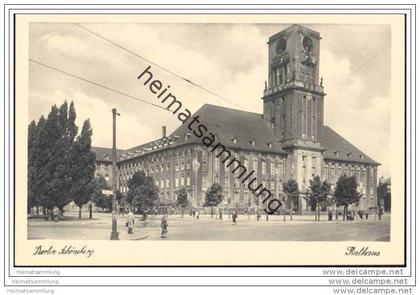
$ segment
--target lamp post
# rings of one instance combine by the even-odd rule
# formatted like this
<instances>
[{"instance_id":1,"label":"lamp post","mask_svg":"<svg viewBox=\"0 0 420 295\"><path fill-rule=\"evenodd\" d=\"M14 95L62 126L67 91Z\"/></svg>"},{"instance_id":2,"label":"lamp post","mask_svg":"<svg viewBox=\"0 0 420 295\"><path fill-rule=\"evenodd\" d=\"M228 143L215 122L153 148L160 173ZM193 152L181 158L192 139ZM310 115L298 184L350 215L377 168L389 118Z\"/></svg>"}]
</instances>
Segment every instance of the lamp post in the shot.
<instances>
[{"instance_id":1,"label":"lamp post","mask_svg":"<svg viewBox=\"0 0 420 295\"><path fill-rule=\"evenodd\" d=\"M119 234L117 231L117 202L116 195L117 191L116 178L117 169L116 171L116 160L117 156L116 149L116 116L121 114L117 113L116 107L112 109L113 121L113 136L112 159L112 189L113 193L112 202L112 229L111 233L110 240L119 240Z\"/></svg>"}]
</instances>

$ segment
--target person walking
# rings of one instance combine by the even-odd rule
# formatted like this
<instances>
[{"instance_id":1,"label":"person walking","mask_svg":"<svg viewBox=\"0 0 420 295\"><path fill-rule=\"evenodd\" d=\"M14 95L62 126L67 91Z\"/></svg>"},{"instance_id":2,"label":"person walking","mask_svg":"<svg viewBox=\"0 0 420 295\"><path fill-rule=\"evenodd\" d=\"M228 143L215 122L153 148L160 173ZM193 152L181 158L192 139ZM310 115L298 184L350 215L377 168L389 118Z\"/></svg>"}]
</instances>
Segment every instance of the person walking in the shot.
<instances>
[{"instance_id":1,"label":"person walking","mask_svg":"<svg viewBox=\"0 0 420 295\"><path fill-rule=\"evenodd\" d=\"M199 220L200 214L200 210L198 209L196 213L196 219Z\"/></svg>"},{"instance_id":2,"label":"person walking","mask_svg":"<svg viewBox=\"0 0 420 295\"><path fill-rule=\"evenodd\" d=\"M162 231L161 234L161 238L165 238L167 237L166 235L168 232L167 227L168 229L168 221L167 214L165 213L162 218L161 221L161 227Z\"/></svg>"},{"instance_id":3,"label":"person walking","mask_svg":"<svg viewBox=\"0 0 420 295\"><path fill-rule=\"evenodd\" d=\"M234 225L236 225L237 221L237 212L234 210L232 213L232 220Z\"/></svg>"},{"instance_id":4,"label":"person walking","mask_svg":"<svg viewBox=\"0 0 420 295\"><path fill-rule=\"evenodd\" d=\"M128 234L133 234L134 220L134 215L131 209L130 209L128 214L127 217L127 223L126 221L127 230Z\"/></svg>"},{"instance_id":5,"label":"person walking","mask_svg":"<svg viewBox=\"0 0 420 295\"><path fill-rule=\"evenodd\" d=\"M57 224L59 217L59 212L60 214L58 207L54 206L53 210L52 211L53 218L54 222L56 222Z\"/></svg>"},{"instance_id":6,"label":"person walking","mask_svg":"<svg viewBox=\"0 0 420 295\"><path fill-rule=\"evenodd\" d=\"M219 220L223 220L223 212L221 208L219 210Z\"/></svg>"}]
</instances>

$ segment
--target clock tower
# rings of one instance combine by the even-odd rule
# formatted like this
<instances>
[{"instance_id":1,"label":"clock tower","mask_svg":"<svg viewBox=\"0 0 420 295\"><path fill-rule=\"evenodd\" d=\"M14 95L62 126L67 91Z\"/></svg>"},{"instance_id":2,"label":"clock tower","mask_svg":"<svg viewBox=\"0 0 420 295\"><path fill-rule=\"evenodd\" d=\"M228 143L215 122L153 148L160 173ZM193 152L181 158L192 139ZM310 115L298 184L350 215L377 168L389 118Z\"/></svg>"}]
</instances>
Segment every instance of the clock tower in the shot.
<instances>
[{"instance_id":1,"label":"clock tower","mask_svg":"<svg viewBox=\"0 0 420 295\"><path fill-rule=\"evenodd\" d=\"M322 139L324 90L319 75L320 33L300 25L293 25L270 37L268 41L269 58L268 79L264 92L263 100L264 106L264 120L268 127L279 140L285 150L289 151L288 164L290 166L288 178L296 179L301 189L307 187L313 176L320 175L322 159Z\"/></svg>"}]
</instances>

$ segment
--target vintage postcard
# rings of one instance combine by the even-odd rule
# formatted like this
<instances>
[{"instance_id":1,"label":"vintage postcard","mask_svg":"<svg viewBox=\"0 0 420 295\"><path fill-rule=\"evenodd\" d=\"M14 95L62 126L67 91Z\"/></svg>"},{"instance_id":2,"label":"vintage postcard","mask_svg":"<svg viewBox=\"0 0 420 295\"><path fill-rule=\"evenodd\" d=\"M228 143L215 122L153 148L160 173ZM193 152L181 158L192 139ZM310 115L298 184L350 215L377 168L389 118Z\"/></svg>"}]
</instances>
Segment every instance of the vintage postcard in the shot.
<instances>
[{"instance_id":1,"label":"vintage postcard","mask_svg":"<svg viewBox=\"0 0 420 295\"><path fill-rule=\"evenodd\" d=\"M15 153L15 264L30 266L182 266L405 265L405 176L405 38L404 15L330 15L164 14L97 15L93 14L37 14L16 16Z\"/></svg>"}]
</instances>

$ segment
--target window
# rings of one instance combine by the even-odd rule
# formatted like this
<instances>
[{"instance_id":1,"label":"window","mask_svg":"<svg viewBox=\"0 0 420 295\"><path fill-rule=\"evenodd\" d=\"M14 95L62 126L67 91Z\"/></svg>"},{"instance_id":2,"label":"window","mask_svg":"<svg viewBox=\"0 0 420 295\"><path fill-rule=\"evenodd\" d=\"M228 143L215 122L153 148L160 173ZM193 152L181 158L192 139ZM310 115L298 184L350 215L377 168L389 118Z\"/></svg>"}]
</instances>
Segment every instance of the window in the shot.
<instances>
[{"instance_id":1,"label":"window","mask_svg":"<svg viewBox=\"0 0 420 295\"><path fill-rule=\"evenodd\" d=\"M170 186L170 180L168 179L166 179L166 187L169 188Z\"/></svg>"},{"instance_id":2,"label":"window","mask_svg":"<svg viewBox=\"0 0 420 295\"><path fill-rule=\"evenodd\" d=\"M235 188L239 188L239 179L237 178L235 178L234 185Z\"/></svg>"},{"instance_id":3,"label":"window","mask_svg":"<svg viewBox=\"0 0 420 295\"><path fill-rule=\"evenodd\" d=\"M215 157L214 160L214 171L218 172L220 169L220 162L219 158Z\"/></svg>"},{"instance_id":4,"label":"window","mask_svg":"<svg viewBox=\"0 0 420 295\"><path fill-rule=\"evenodd\" d=\"M229 203L233 203L233 204L237 203L238 199L238 194L239 196L238 192L235 192L233 196L233 200L229 198Z\"/></svg>"},{"instance_id":5,"label":"window","mask_svg":"<svg viewBox=\"0 0 420 295\"><path fill-rule=\"evenodd\" d=\"M218 185L219 181L219 177L220 176L216 175L214 177L214 183L217 183Z\"/></svg>"},{"instance_id":6,"label":"window","mask_svg":"<svg viewBox=\"0 0 420 295\"><path fill-rule=\"evenodd\" d=\"M229 179L229 178L226 174L224 177L224 185L225 187L229 187L230 186Z\"/></svg>"},{"instance_id":7,"label":"window","mask_svg":"<svg viewBox=\"0 0 420 295\"><path fill-rule=\"evenodd\" d=\"M316 157L312 157L312 177L314 177L316 173Z\"/></svg>"},{"instance_id":8,"label":"window","mask_svg":"<svg viewBox=\"0 0 420 295\"><path fill-rule=\"evenodd\" d=\"M187 186L190 186L190 175L187 175Z\"/></svg>"},{"instance_id":9,"label":"window","mask_svg":"<svg viewBox=\"0 0 420 295\"><path fill-rule=\"evenodd\" d=\"M184 176L184 172L183 174L182 172L180 181L181 187L184 186L185 182Z\"/></svg>"},{"instance_id":10,"label":"window","mask_svg":"<svg viewBox=\"0 0 420 295\"><path fill-rule=\"evenodd\" d=\"M179 187L179 180L178 175L176 175L175 180L175 186L176 188Z\"/></svg>"},{"instance_id":11,"label":"window","mask_svg":"<svg viewBox=\"0 0 420 295\"><path fill-rule=\"evenodd\" d=\"M262 161L262 174L265 175L266 173L266 163L264 159Z\"/></svg>"},{"instance_id":12,"label":"window","mask_svg":"<svg viewBox=\"0 0 420 295\"><path fill-rule=\"evenodd\" d=\"M258 169L258 161L259 160L255 159L253 161L253 168L252 166L253 170L255 170L257 173Z\"/></svg>"}]
</instances>

